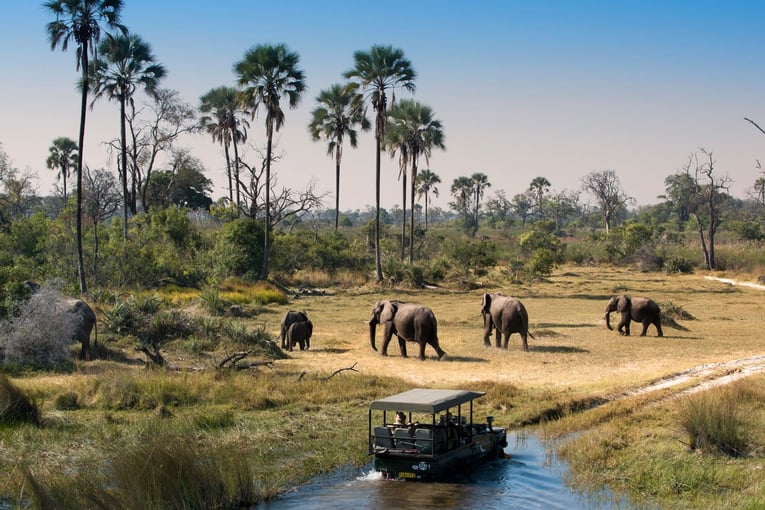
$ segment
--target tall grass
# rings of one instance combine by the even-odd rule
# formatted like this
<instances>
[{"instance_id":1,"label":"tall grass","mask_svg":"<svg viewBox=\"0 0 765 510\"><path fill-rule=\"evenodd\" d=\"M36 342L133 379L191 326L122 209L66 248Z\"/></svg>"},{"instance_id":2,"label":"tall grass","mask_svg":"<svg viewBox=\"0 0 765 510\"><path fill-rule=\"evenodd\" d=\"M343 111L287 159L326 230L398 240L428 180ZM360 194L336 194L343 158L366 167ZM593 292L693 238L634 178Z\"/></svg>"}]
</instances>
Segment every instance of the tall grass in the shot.
<instances>
[{"instance_id":1,"label":"tall grass","mask_svg":"<svg viewBox=\"0 0 765 510\"><path fill-rule=\"evenodd\" d=\"M6 374L0 372L0 424L12 425L22 423L30 423L37 424L40 419L40 412L36 403L23 391L11 382Z\"/></svg>"}]
</instances>

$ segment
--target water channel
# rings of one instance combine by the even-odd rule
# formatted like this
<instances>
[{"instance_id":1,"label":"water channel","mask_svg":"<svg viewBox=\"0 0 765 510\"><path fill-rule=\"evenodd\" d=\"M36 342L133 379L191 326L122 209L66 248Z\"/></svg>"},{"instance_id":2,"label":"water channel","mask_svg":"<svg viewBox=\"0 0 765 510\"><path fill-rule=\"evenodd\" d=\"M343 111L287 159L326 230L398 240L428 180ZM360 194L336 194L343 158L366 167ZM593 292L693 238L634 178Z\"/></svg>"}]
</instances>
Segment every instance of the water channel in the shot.
<instances>
[{"instance_id":1,"label":"water channel","mask_svg":"<svg viewBox=\"0 0 765 510\"><path fill-rule=\"evenodd\" d=\"M495 461L474 471L468 476L453 483L429 483L383 480L370 464L359 469L342 470L316 479L275 500L257 506L270 510L298 509L305 510L358 508L377 509L444 509L461 508L500 509L598 509L631 508L627 501L615 499L610 492L594 494L580 494L567 487L564 480L568 469L535 434L509 435L505 452L510 458Z\"/></svg>"}]
</instances>

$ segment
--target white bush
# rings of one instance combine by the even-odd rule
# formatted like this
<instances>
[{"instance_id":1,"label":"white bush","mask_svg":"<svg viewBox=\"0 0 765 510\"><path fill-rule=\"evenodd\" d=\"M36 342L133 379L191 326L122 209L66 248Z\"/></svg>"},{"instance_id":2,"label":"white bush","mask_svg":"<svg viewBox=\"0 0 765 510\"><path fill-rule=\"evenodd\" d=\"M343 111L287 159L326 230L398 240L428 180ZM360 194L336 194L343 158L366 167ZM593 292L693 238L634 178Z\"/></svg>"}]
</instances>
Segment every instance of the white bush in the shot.
<instances>
[{"instance_id":1,"label":"white bush","mask_svg":"<svg viewBox=\"0 0 765 510\"><path fill-rule=\"evenodd\" d=\"M7 364L32 365L46 367L61 365L72 358L70 346L80 325L81 318L67 311L71 306L59 291L44 285L25 303L21 306L19 315L0 324L0 358Z\"/></svg>"}]
</instances>

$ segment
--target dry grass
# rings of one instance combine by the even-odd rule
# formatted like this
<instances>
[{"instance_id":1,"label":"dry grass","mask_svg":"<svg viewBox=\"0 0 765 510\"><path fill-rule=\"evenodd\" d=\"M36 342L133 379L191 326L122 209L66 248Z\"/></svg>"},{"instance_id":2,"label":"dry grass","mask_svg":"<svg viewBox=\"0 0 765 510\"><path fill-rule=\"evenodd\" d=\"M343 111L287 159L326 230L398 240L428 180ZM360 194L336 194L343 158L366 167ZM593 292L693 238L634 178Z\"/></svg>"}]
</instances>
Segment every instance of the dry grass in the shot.
<instances>
[{"instance_id":1,"label":"dry grass","mask_svg":"<svg viewBox=\"0 0 765 510\"><path fill-rule=\"evenodd\" d=\"M765 351L765 344L760 336L762 305L761 292L705 280L699 275L674 276L614 269L576 267L561 271L543 282L470 291L428 290L338 290L327 296L303 296L286 305L267 308L254 320L266 322L267 330L277 335L281 316L288 309L305 310L315 325L311 351L293 353L279 364L320 372L328 372L357 363L357 369L366 374L396 375L416 386L454 387L470 385L479 381L507 382L515 385L578 393L611 392L647 383L664 375L704 363L737 358ZM440 344L448 354L447 361L437 362L432 347L427 347L425 363L416 359L416 344L408 344L409 359L401 359L396 341L390 342L389 357L384 358L370 348L367 321L375 301L390 298L422 303L433 309L438 319ZM652 326L646 337L622 337L605 327L603 312L609 296L621 292L648 296L659 302L671 301L697 318L693 321L679 321L690 331L682 331L665 327L665 337L658 338ZM480 309L481 293L499 290L521 299L529 312L531 331L537 337L529 340L530 352L523 353L518 335L511 336L509 351L484 347ZM381 344L382 331L378 328L377 345Z\"/></svg>"}]
</instances>

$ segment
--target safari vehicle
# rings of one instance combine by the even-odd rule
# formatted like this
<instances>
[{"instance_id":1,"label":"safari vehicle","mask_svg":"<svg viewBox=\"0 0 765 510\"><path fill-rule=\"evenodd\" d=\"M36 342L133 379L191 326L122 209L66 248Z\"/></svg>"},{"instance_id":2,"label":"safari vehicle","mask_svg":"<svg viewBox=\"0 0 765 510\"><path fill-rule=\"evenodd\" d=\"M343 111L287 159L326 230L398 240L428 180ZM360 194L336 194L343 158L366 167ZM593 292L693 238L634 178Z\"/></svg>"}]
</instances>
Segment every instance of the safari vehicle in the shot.
<instances>
[{"instance_id":1,"label":"safari vehicle","mask_svg":"<svg viewBox=\"0 0 765 510\"><path fill-rule=\"evenodd\" d=\"M489 460L505 457L503 449L507 444L506 429L492 426L493 417L487 415L485 423L473 423L473 400L486 394L478 391L438 389L413 389L371 403L369 409L369 426L368 455L374 455L374 469L381 472L386 478L431 481L446 479Z\"/></svg>"}]
</instances>

